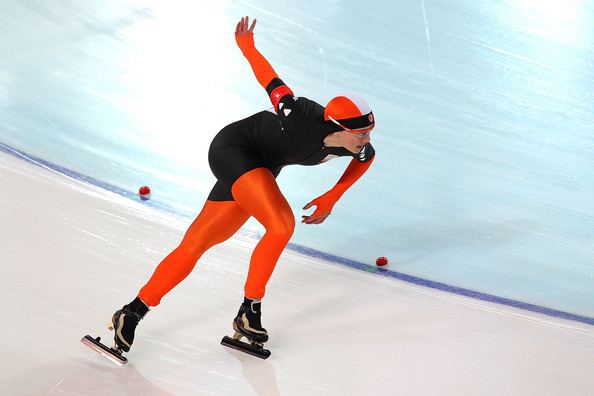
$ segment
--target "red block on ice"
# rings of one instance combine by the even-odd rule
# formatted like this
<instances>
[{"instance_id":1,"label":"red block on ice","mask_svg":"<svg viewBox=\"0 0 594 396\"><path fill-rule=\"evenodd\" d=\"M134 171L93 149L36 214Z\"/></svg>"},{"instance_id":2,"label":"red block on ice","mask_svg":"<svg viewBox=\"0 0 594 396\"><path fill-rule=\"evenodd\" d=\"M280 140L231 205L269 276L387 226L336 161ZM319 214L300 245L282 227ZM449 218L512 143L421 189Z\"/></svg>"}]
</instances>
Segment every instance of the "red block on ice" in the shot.
<instances>
[{"instance_id":1,"label":"red block on ice","mask_svg":"<svg viewBox=\"0 0 594 396\"><path fill-rule=\"evenodd\" d=\"M146 200L150 199L151 192L150 187L147 186L143 186L139 188L139 192L138 193L139 195L142 200Z\"/></svg>"},{"instance_id":2,"label":"red block on ice","mask_svg":"<svg viewBox=\"0 0 594 396\"><path fill-rule=\"evenodd\" d=\"M378 257L376 260L376 265L379 266L384 266L388 264L388 259L385 257Z\"/></svg>"}]
</instances>

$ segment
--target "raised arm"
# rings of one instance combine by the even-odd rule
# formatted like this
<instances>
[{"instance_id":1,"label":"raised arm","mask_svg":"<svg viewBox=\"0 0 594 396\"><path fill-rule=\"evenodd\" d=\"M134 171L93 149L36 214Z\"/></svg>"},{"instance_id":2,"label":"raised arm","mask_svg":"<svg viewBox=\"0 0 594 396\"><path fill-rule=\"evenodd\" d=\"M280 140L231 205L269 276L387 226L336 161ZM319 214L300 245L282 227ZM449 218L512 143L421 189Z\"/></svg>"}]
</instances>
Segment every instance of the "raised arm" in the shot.
<instances>
[{"instance_id":1,"label":"raised arm","mask_svg":"<svg viewBox=\"0 0 594 396\"><path fill-rule=\"evenodd\" d=\"M293 95L292 91L279 78L272 66L256 48L254 42L254 35L253 31L256 24L255 18L250 27L248 16L242 18L236 27L235 36L237 44L244 55L250 64L256 78L262 87L267 90L272 103L277 111L279 102L285 95Z\"/></svg>"}]
</instances>

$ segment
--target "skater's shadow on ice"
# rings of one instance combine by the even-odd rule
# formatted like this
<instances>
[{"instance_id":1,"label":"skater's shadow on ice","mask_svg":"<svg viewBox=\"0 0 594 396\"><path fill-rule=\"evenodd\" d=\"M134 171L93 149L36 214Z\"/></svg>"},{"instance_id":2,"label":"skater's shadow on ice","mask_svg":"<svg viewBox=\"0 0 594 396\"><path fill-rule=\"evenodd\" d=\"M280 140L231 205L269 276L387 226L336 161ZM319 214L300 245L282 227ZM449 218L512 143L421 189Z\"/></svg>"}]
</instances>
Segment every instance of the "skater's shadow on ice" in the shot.
<instances>
[{"instance_id":1,"label":"skater's shadow on ice","mask_svg":"<svg viewBox=\"0 0 594 396\"><path fill-rule=\"evenodd\" d=\"M280 396L281 394L278 388L276 373L274 367L270 362L249 356L242 352L232 350L226 348L225 350L229 355L233 355L240 362L242 370L242 374L258 395L275 396Z\"/></svg>"},{"instance_id":2,"label":"skater's shadow on ice","mask_svg":"<svg viewBox=\"0 0 594 396\"><path fill-rule=\"evenodd\" d=\"M32 370L24 371L20 375L6 380L2 388L7 390L7 394L39 395L46 394L87 395L173 396L174 394L155 385L142 375L131 363L125 367L118 367L108 362L102 357L98 355L90 362L86 356L86 361L74 359L69 363L56 364L49 366L36 367Z\"/></svg>"}]
</instances>

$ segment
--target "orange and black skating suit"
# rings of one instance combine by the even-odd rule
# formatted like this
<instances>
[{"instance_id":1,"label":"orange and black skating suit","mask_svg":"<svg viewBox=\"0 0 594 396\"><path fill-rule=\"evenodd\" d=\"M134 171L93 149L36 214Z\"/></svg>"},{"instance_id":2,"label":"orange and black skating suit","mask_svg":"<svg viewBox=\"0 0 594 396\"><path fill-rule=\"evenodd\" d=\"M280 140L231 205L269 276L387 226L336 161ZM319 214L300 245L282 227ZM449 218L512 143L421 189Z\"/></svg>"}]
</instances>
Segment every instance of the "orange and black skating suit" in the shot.
<instances>
[{"instance_id":1,"label":"orange and black skating suit","mask_svg":"<svg viewBox=\"0 0 594 396\"><path fill-rule=\"evenodd\" d=\"M260 167L268 168L276 176L284 166L293 164L306 165L316 165L335 157L352 156L360 162L366 162L374 157L374 149L369 142L359 153L355 154L342 147L325 147L323 141L328 134L339 131L341 128L334 123L324 120L324 107L313 101L303 97L294 97L292 91L276 76L266 87L276 113L271 110L257 113L247 118L228 125L214 139L209 150L209 161L211 169L218 180L208 199L215 201L233 200L231 193L231 186L240 176L253 169ZM275 95L284 95L277 99Z\"/></svg>"},{"instance_id":2,"label":"orange and black skating suit","mask_svg":"<svg viewBox=\"0 0 594 396\"><path fill-rule=\"evenodd\" d=\"M266 285L282 252L292 235L295 225L295 220L292 210L274 180L283 166L292 164L315 165L338 156L350 156L354 157L338 183L329 191L315 200L318 210L330 210L343 193L367 170L374 157L374 149L368 142L357 155L343 148L325 147L323 140L328 134L341 130L338 126L323 119L324 107L313 101L303 97L295 97L292 91L279 79L274 70L253 44L253 34L236 37L239 47L250 63L257 79L269 94L274 110L260 112L224 127L212 141L209 152L209 164L217 180L202 211L187 231L180 245L161 262L147 284L140 290L139 298L149 306L158 305L162 297L180 282L191 272L200 256L212 246L229 238L252 216L266 228L266 232L257 245L252 255L245 290L245 297L259 299L264 296ZM351 124L348 128L358 128Z\"/></svg>"}]
</instances>

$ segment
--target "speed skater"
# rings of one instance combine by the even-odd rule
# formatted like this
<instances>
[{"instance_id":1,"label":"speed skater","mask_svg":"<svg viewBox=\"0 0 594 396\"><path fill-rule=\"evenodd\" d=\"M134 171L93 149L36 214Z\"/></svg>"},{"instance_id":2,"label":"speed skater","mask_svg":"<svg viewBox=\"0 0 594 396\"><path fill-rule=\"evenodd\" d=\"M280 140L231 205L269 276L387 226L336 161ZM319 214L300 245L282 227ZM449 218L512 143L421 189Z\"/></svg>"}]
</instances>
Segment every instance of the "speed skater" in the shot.
<instances>
[{"instance_id":1,"label":"speed skater","mask_svg":"<svg viewBox=\"0 0 594 396\"><path fill-rule=\"evenodd\" d=\"M210 146L208 158L210 167L217 180L198 216L189 227L180 244L163 259L135 299L114 313L112 319L115 332L114 340L117 348L126 352L130 350L138 323L152 307L159 305L162 298L191 273L200 257L211 247L228 239L252 216L267 230L252 252L244 292L244 300L233 322L234 330L252 342L263 343L268 340L268 333L261 325L261 301L278 259L292 236L295 226L295 218L290 206L277 185L276 178L284 166L296 164L310 166L322 163L336 157L351 156L352 160L336 184L328 191L305 205L304 210L316 207L312 215L302 215L302 224L320 224L324 222L341 196L365 173L374 160L375 152L370 142L370 133L375 125L374 115L366 102L356 94L345 94L332 98L325 107L305 97L297 97L278 75L254 44L255 19L250 27L249 18L245 17L238 22L235 32L237 45L249 63L258 82L266 91L273 106L270 110L262 111L226 126L216 135Z\"/></svg>"}]
</instances>

